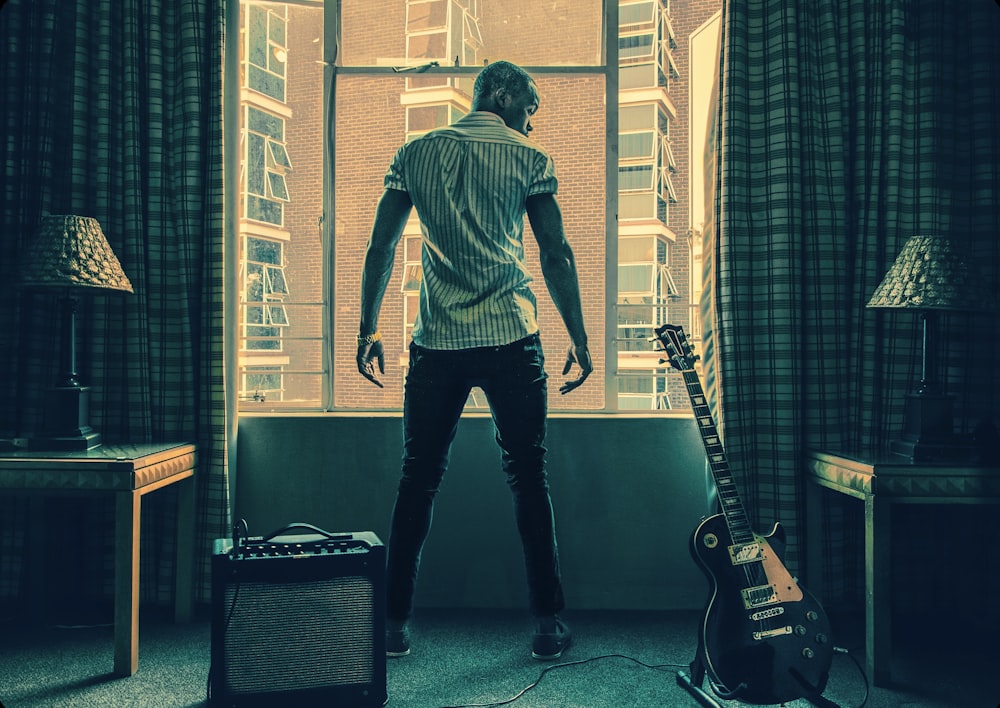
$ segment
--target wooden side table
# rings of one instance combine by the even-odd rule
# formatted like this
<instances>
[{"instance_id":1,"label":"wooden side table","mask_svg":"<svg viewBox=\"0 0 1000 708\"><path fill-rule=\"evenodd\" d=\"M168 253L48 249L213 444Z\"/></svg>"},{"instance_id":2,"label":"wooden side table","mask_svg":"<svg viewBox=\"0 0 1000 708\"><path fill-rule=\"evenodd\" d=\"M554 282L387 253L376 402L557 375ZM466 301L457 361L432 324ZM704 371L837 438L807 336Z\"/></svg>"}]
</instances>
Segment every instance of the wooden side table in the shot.
<instances>
[{"instance_id":1,"label":"wooden side table","mask_svg":"<svg viewBox=\"0 0 1000 708\"><path fill-rule=\"evenodd\" d=\"M54 452L25 450L0 454L0 493L26 494L34 497L64 495L113 495L115 500L114 673L120 676L132 676L138 668L139 567L141 500L144 495L172 484L178 484L177 565L175 596L175 620L179 622L191 621L192 605L196 446L185 442L164 444L106 445L83 451Z\"/></svg>"},{"instance_id":2,"label":"wooden side table","mask_svg":"<svg viewBox=\"0 0 1000 708\"><path fill-rule=\"evenodd\" d=\"M822 588L822 508L824 488L862 500L864 504L864 516L866 671L875 686L888 686L891 681L891 551L892 507L896 504L1000 504L1000 469L948 463L912 463L901 457L814 451L806 454L806 560L811 588Z\"/></svg>"}]
</instances>

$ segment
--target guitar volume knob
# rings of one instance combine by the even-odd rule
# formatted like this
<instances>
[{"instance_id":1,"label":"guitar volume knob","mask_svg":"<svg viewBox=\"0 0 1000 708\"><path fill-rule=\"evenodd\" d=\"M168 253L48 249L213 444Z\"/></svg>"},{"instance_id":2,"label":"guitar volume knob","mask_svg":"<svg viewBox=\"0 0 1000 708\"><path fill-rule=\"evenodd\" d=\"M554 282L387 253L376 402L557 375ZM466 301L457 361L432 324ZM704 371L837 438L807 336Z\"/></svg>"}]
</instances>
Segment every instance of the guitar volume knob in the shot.
<instances>
[{"instance_id":1,"label":"guitar volume knob","mask_svg":"<svg viewBox=\"0 0 1000 708\"><path fill-rule=\"evenodd\" d=\"M818 621L819 617L818 613L814 610L808 610L806 613L806 618L811 621Z\"/></svg>"},{"instance_id":2,"label":"guitar volume knob","mask_svg":"<svg viewBox=\"0 0 1000 708\"><path fill-rule=\"evenodd\" d=\"M810 647L806 647L802 649L802 656L807 659L811 659L815 657L815 653Z\"/></svg>"}]
</instances>

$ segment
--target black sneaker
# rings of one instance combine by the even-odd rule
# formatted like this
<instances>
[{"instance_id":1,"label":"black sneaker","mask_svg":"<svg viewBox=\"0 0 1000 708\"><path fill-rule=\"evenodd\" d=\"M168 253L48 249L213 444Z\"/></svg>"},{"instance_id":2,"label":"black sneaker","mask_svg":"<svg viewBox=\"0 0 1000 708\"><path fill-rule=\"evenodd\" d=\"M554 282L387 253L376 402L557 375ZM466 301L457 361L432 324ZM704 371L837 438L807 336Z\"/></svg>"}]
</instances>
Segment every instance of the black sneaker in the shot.
<instances>
[{"instance_id":1,"label":"black sneaker","mask_svg":"<svg viewBox=\"0 0 1000 708\"><path fill-rule=\"evenodd\" d=\"M410 653L410 636L409 629L406 622L400 622L387 619L386 624L385 638L386 644L386 656L395 658L405 656Z\"/></svg>"},{"instance_id":2,"label":"black sneaker","mask_svg":"<svg viewBox=\"0 0 1000 708\"><path fill-rule=\"evenodd\" d=\"M539 660L552 660L560 658L565 650L571 643L572 633L566 624L555 615L535 618L535 631L532 642L532 658Z\"/></svg>"}]
</instances>

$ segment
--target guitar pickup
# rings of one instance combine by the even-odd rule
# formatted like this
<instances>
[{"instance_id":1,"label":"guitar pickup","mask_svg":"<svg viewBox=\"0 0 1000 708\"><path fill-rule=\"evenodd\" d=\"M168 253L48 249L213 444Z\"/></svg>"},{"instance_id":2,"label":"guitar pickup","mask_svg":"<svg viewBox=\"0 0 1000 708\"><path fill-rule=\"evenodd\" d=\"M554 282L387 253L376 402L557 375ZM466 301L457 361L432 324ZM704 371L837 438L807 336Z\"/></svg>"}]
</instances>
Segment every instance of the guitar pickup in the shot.
<instances>
[{"instance_id":1,"label":"guitar pickup","mask_svg":"<svg viewBox=\"0 0 1000 708\"><path fill-rule=\"evenodd\" d=\"M784 613L784 606L778 606L752 613L749 617L751 621L760 621L780 615Z\"/></svg>"},{"instance_id":2,"label":"guitar pickup","mask_svg":"<svg viewBox=\"0 0 1000 708\"><path fill-rule=\"evenodd\" d=\"M791 626L784 626L776 629L759 632L753 632L753 638L756 640L760 640L775 636L792 634L793 630Z\"/></svg>"},{"instance_id":3,"label":"guitar pickup","mask_svg":"<svg viewBox=\"0 0 1000 708\"><path fill-rule=\"evenodd\" d=\"M777 601L777 597L774 588L769 585L760 586L742 589L741 593L745 609L751 609L771 604Z\"/></svg>"},{"instance_id":4,"label":"guitar pickup","mask_svg":"<svg viewBox=\"0 0 1000 708\"><path fill-rule=\"evenodd\" d=\"M762 545L758 542L753 543L732 545L729 549L730 558L733 565L739 565L763 560L763 552Z\"/></svg>"}]
</instances>

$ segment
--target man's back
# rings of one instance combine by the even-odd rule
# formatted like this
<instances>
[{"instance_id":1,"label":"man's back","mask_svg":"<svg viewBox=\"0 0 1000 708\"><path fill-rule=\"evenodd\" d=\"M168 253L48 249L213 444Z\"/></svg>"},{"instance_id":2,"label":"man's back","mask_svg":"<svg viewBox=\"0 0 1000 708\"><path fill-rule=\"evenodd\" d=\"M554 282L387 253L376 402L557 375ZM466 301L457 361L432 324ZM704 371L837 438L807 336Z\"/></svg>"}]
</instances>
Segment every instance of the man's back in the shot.
<instances>
[{"instance_id":1,"label":"man's back","mask_svg":"<svg viewBox=\"0 0 1000 708\"><path fill-rule=\"evenodd\" d=\"M523 240L525 201L530 195L557 192L554 166L547 153L519 133L507 127L495 113L474 111L453 125L432 132L401 147L385 178L385 187L407 192L420 217L424 239L422 261L424 280L413 338L417 344L434 349L457 349L508 344L537 331L534 296L530 288L532 279L525 266Z\"/></svg>"}]
</instances>

